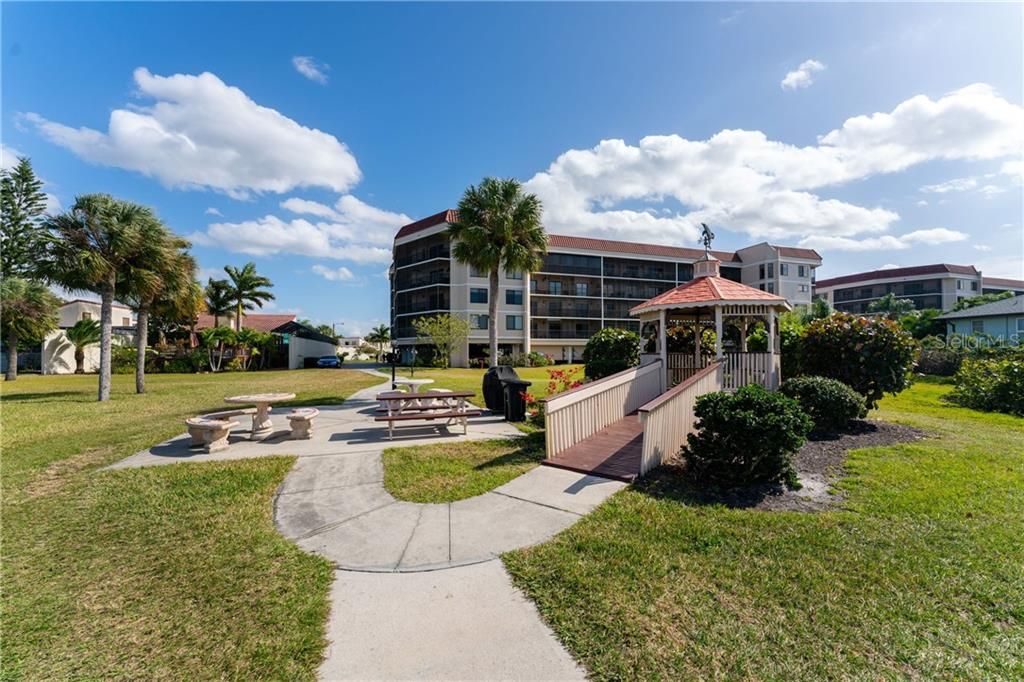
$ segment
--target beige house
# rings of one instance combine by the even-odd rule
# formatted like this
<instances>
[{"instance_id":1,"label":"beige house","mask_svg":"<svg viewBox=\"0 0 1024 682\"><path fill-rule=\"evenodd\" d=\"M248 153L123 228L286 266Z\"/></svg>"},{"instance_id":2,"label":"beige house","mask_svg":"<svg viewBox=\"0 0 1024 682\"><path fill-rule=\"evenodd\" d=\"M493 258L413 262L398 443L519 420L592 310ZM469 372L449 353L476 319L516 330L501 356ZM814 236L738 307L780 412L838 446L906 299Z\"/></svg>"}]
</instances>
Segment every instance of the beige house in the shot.
<instances>
[{"instance_id":1,"label":"beige house","mask_svg":"<svg viewBox=\"0 0 1024 682\"><path fill-rule=\"evenodd\" d=\"M75 371L74 347L68 340L65 330L82 320L89 319L99 321L101 317L101 306L99 302L80 299L76 299L64 303L59 310L59 328L44 339L41 349L41 370L43 374L69 374ZM114 345L131 345L135 343L136 319L135 313L128 307L115 302L112 309L113 341ZM99 371L99 344L94 344L84 348L84 372Z\"/></svg>"}]
</instances>

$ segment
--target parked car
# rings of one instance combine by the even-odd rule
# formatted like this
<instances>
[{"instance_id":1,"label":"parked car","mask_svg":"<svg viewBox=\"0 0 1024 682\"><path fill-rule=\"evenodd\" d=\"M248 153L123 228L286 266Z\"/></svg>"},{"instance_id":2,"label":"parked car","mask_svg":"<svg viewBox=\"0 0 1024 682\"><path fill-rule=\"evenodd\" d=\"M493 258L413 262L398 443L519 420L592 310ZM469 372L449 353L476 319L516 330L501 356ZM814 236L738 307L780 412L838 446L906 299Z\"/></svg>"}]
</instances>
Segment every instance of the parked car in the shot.
<instances>
[{"instance_id":1,"label":"parked car","mask_svg":"<svg viewBox=\"0 0 1024 682\"><path fill-rule=\"evenodd\" d=\"M319 358L316 364L317 368L340 368L342 365L342 361L336 356L324 356Z\"/></svg>"}]
</instances>

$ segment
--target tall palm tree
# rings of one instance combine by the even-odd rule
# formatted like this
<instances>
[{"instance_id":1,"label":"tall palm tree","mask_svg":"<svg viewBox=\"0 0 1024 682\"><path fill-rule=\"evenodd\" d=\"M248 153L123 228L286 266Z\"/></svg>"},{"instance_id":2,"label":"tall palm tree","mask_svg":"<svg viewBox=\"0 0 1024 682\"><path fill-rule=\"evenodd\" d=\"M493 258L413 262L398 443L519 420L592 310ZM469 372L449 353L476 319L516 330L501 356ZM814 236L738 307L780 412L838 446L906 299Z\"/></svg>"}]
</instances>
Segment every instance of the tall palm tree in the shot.
<instances>
[{"instance_id":1,"label":"tall palm tree","mask_svg":"<svg viewBox=\"0 0 1024 682\"><path fill-rule=\"evenodd\" d=\"M214 317L214 327L219 326L219 318L223 316L227 316L233 308L235 303L231 294L231 286L227 280L209 278L207 285L204 291L206 309L208 314Z\"/></svg>"},{"instance_id":2,"label":"tall palm tree","mask_svg":"<svg viewBox=\"0 0 1024 682\"><path fill-rule=\"evenodd\" d=\"M129 202L117 200L106 194L79 195L69 211L44 219L47 247L40 258L39 269L46 278L72 291L88 291L98 293L101 299L101 326L98 400L105 401L110 399L111 375L112 310L119 276L129 269L142 248L143 236L142 224L154 218L149 208Z\"/></svg>"},{"instance_id":3,"label":"tall palm tree","mask_svg":"<svg viewBox=\"0 0 1024 682\"><path fill-rule=\"evenodd\" d=\"M74 354L76 366L75 374L84 374L84 352L86 347L98 343L100 339L100 325L98 321L91 319L82 319L66 330L65 334L68 340L74 347Z\"/></svg>"},{"instance_id":4,"label":"tall palm tree","mask_svg":"<svg viewBox=\"0 0 1024 682\"><path fill-rule=\"evenodd\" d=\"M241 331L243 313L248 310L252 310L256 307L262 308L264 303L275 298L273 294L267 289L273 286L272 282L267 278L258 274L254 262L249 262L240 269L233 266L224 266L229 278L230 295L235 307L235 331Z\"/></svg>"},{"instance_id":5,"label":"tall palm tree","mask_svg":"<svg viewBox=\"0 0 1024 682\"><path fill-rule=\"evenodd\" d=\"M366 341L373 344L377 347L377 361L379 361L383 351L383 346L390 342L390 329L387 325L381 324L372 329L369 334L365 337Z\"/></svg>"},{"instance_id":6,"label":"tall palm tree","mask_svg":"<svg viewBox=\"0 0 1024 682\"><path fill-rule=\"evenodd\" d=\"M186 250L190 245L188 241L175 235L155 215L139 222L139 228L143 235L140 249L126 269L120 274L119 285L124 292L124 300L131 304L137 313L136 340L136 391L139 395L145 392L145 356L148 345L148 337L150 314L155 303L160 300L187 296L191 293L190 286L194 280L196 261Z\"/></svg>"},{"instance_id":7,"label":"tall palm tree","mask_svg":"<svg viewBox=\"0 0 1024 682\"><path fill-rule=\"evenodd\" d=\"M5 381L17 380L17 347L20 340L42 338L57 327L60 302L44 283L13 276L3 278L0 284L0 330L7 345L7 366Z\"/></svg>"},{"instance_id":8,"label":"tall palm tree","mask_svg":"<svg viewBox=\"0 0 1024 682\"><path fill-rule=\"evenodd\" d=\"M235 331L229 327L224 326L201 329L201 338L203 346L207 349L210 368L214 372L220 371L223 362L223 358L225 350L228 346L232 346L237 343L237 335Z\"/></svg>"},{"instance_id":9,"label":"tall palm tree","mask_svg":"<svg viewBox=\"0 0 1024 682\"><path fill-rule=\"evenodd\" d=\"M489 366L496 366L498 359L498 332L497 307L499 291L499 277L501 269L531 273L539 269L547 249L547 237L542 224L542 204L534 194L524 192L521 183L514 179L499 179L487 177L478 185L468 187L458 205L458 219L448 228L452 243L452 255L459 261L489 273Z\"/></svg>"}]
</instances>

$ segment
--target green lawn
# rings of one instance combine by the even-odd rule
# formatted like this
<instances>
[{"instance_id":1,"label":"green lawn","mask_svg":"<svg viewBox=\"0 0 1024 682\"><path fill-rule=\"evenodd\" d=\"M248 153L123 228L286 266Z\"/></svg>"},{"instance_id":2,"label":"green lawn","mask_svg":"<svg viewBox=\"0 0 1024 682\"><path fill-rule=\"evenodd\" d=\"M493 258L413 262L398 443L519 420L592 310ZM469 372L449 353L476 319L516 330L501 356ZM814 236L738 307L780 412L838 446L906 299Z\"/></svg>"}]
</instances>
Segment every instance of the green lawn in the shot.
<instances>
[{"instance_id":1,"label":"green lawn","mask_svg":"<svg viewBox=\"0 0 1024 682\"><path fill-rule=\"evenodd\" d=\"M879 417L929 430L935 437L914 443L855 451L849 462L850 475L840 484L848 497L842 510L816 514L738 510L695 504L684 485L661 476L620 493L581 522L544 545L504 556L516 583L531 596L560 638L596 679L784 678L788 679L865 678L1024 679L1024 419L948 406L939 399L950 387L921 382L902 395L882 401Z\"/></svg>"},{"instance_id":2,"label":"green lawn","mask_svg":"<svg viewBox=\"0 0 1024 682\"><path fill-rule=\"evenodd\" d=\"M412 375L407 368L399 368L397 375L419 379L433 379L436 383L424 388L446 388L451 390L472 391L477 394L477 399L482 403L481 385L485 369L452 368L448 369L416 369ZM549 369L574 370L581 379L583 375L583 365L561 365L560 366L529 368L515 368L516 373L523 379L532 382L530 392L538 397L545 397L548 393ZM382 368L381 371L388 372L388 368Z\"/></svg>"},{"instance_id":3,"label":"green lawn","mask_svg":"<svg viewBox=\"0 0 1024 682\"><path fill-rule=\"evenodd\" d=\"M386 449L383 454L385 487L396 498L413 502L430 503L450 502L484 493L501 485L535 467L544 457L543 432L536 432L520 438Z\"/></svg>"},{"instance_id":4,"label":"green lawn","mask_svg":"<svg viewBox=\"0 0 1024 682\"><path fill-rule=\"evenodd\" d=\"M154 375L147 379L148 394L135 396L132 376L115 376L112 401L95 403L96 376L24 377L0 387L3 456L2 673L3 679L108 678L313 678L322 654L330 571L328 561L303 553L275 531L271 516L271 497L293 462L285 457L223 463L181 464L136 470L96 471L101 467L183 431L185 416L224 407L223 396L255 391L286 390L299 394L295 404L336 404L356 390L379 383L379 379L348 370L305 370L301 371L205 375Z\"/></svg>"}]
</instances>

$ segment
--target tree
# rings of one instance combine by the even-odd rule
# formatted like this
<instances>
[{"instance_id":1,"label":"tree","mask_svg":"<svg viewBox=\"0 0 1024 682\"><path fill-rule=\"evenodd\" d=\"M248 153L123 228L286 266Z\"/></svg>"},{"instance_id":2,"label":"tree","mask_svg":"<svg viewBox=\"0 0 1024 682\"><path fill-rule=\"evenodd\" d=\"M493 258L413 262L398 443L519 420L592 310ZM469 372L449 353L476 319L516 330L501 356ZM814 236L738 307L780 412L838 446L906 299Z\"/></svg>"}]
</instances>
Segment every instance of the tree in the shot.
<instances>
[{"instance_id":1,"label":"tree","mask_svg":"<svg viewBox=\"0 0 1024 682\"><path fill-rule=\"evenodd\" d=\"M833 311L827 300L822 297L818 297L813 300L811 304L807 309L803 316L802 322L806 324L812 321L829 317Z\"/></svg>"},{"instance_id":2,"label":"tree","mask_svg":"<svg viewBox=\"0 0 1024 682\"><path fill-rule=\"evenodd\" d=\"M448 228L452 243L452 255L459 261L489 274L489 364L496 367L498 360L498 327L497 310L500 270L532 273L540 268L547 249L547 237L542 224L542 205L536 195L524 192L520 183L514 179L498 179L489 177L483 179L479 186L468 187L458 205L458 219Z\"/></svg>"},{"instance_id":3,"label":"tree","mask_svg":"<svg viewBox=\"0 0 1024 682\"><path fill-rule=\"evenodd\" d=\"M8 362L5 380L12 381L17 379L18 345L20 340L42 338L57 328L60 300L41 282L12 276L4 277L0 285L0 330L7 345L7 356Z\"/></svg>"},{"instance_id":4,"label":"tree","mask_svg":"<svg viewBox=\"0 0 1024 682\"><path fill-rule=\"evenodd\" d=\"M591 336L582 353L587 379L596 380L639 365L640 339L638 334L630 330L610 327L606 327Z\"/></svg>"},{"instance_id":5,"label":"tree","mask_svg":"<svg viewBox=\"0 0 1024 682\"><path fill-rule=\"evenodd\" d=\"M240 269L233 266L225 266L225 271L228 275L230 297L235 307L235 328L236 332L242 329L242 318L245 311L252 310L257 307L262 308L263 304L275 298L273 294L267 289L273 286L272 282L267 278L258 274L254 262L249 262Z\"/></svg>"},{"instance_id":6,"label":"tree","mask_svg":"<svg viewBox=\"0 0 1024 682\"><path fill-rule=\"evenodd\" d=\"M188 241L176 236L154 215L150 214L139 221L138 228L141 234L140 248L131 261L130 265L119 274L118 286L124 293L123 298L137 312L135 384L138 395L145 392L145 356L148 345L149 317L154 304L159 300L173 303L174 299L181 297L186 299L192 294L191 285L194 280L196 261L185 251L190 245Z\"/></svg>"},{"instance_id":7,"label":"tree","mask_svg":"<svg viewBox=\"0 0 1024 682\"><path fill-rule=\"evenodd\" d=\"M267 332L263 332L249 328L244 328L236 333L236 340L237 355L242 358L242 370L248 370L251 364L252 358L262 355L262 349L266 347L273 338L272 334Z\"/></svg>"},{"instance_id":8,"label":"tree","mask_svg":"<svg viewBox=\"0 0 1024 682\"><path fill-rule=\"evenodd\" d=\"M868 305L867 313L879 313L890 319L897 319L911 313L917 309L914 303L911 299L902 299L896 298L894 294L889 293Z\"/></svg>"},{"instance_id":9,"label":"tree","mask_svg":"<svg viewBox=\"0 0 1024 682\"><path fill-rule=\"evenodd\" d=\"M4 278L15 276L26 277L34 272L37 252L43 232L38 224L45 210L46 196L42 189L43 183L35 176L29 159L22 157L14 167L0 172L0 249L0 274Z\"/></svg>"},{"instance_id":10,"label":"tree","mask_svg":"<svg viewBox=\"0 0 1024 682\"><path fill-rule=\"evenodd\" d=\"M806 329L800 344L800 363L803 374L822 376L839 380L865 396L868 409L874 409L884 393L896 394L910 385L910 371L914 363L917 345L911 335L905 331L894 321L884 317L868 318L837 312L828 318L812 322Z\"/></svg>"},{"instance_id":11,"label":"tree","mask_svg":"<svg viewBox=\"0 0 1024 682\"><path fill-rule=\"evenodd\" d=\"M918 311L916 310L911 313L900 318L899 322L902 327L911 334L914 338L919 340L932 335L942 334L945 329L945 322L936 318L943 313L938 309L926 309Z\"/></svg>"},{"instance_id":12,"label":"tree","mask_svg":"<svg viewBox=\"0 0 1024 682\"><path fill-rule=\"evenodd\" d=\"M971 308L1001 300L1014 297L1014 292L1010 291L1004 291L1004 292L985 294L963 299L957 301L952 310L957 311Z\"/></svg>"},{"instance_id":13,"label":"tree","mask_svg":"<svg viewBox=\"0 0 1024 682\"><path fill-rule=\"evenodd\" d=\"M468 321L463 317L456 315L441 314L435 316L417 318L413 323L420 342L434 347L445 369L449 367L451 354L457 347L461 347L468 337L470 329Z\"/></svg>"},{"instance_id":14,"label":"tree","mask_svg":"<svg viewBox=\"0 0 1024 682\"><path fill-rule=\"evenodd\" d=\"M134 266L134 261L142 251L144 235L143 224L155 219L150 209L134 203L117 200L104 193L79 196L70 210L59 215L47 217L43 224L47 239L47 247L40 257L39 270L44 277L72 291L89 291L99 294L101 299L101 327L98 401L109 401L111 380L112 311L119 278Z\"/></svg>"},{"instance_id":15,"label":"tree","mask_svg":"<svg viewBox=\"0 0 1024 682\"><path fill-rule=\"evenodd\" d=\"M209 365L213 373L221 370L225 349L236 344L237 340L236 332L227 325L203 329L200 333L202 345L207 349Z\"/></svg>"},{"instance_id":16,"label":"tree","mask_svg":"<svg viewBox=\"0 0 1024 682\"><path fill-rule=\"evenodd\" d=\"M77 322L65 331L66 338L75 348L74 354L76 366L75 374L84 374L84 349L89 346L100 342L100 325L98 321L91 319L84 319Z\"/></svg>"},{"instance_id":17,"label":"tree","mask_svg":"<svg viewBox=\"0 0 1024 682\"><path fill-rule=\"evenodd\" d=\"M204 298L207 313L214 317L214 327L219 326L219 318L227 316L233 308L235 303L232 297L231 290L231 286L227 280L209 278L207 285L204 291Z\"/></svg>"},{"instance_id":18,"label":"tree","mask_svg":"<svg viewBox=\"0 0 1024 682\"><path fill-rule=\"evenodd\" d=\"M387 325L381 324L372 329L365 337L365 341L376 346L376 357L378 362L383 352L383 347L390 342L390 329Z\"/></svg>"},{"instance_id":19,"label":"tree","mask_svg":"<svg viewBox=\"0 0 1024 682\"><path fill-rule=\"evenodd\" d=\"M154 301L151 308L149 331L150 336L156 336L158 345L166 343L168 335L180 335L193 332L199 315L205 308L203 288L196 279L192 278L183 288L173 293L169 292Z\"/></svg>"}]
</instances>

